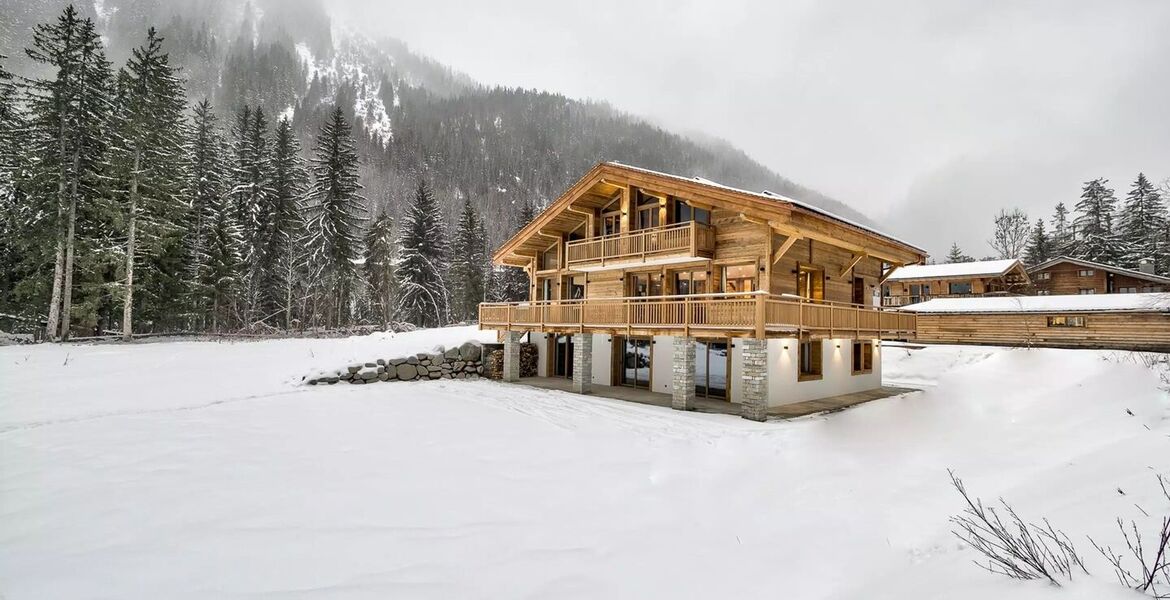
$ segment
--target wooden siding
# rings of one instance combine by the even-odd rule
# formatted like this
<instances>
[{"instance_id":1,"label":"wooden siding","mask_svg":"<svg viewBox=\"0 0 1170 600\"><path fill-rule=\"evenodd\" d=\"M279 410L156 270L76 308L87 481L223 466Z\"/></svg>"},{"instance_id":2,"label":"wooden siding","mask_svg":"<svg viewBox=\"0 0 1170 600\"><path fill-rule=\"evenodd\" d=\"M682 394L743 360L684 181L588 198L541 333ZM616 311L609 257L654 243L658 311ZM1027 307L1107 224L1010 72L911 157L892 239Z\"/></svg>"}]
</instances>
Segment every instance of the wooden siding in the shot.
<instances>
[{"instance_id":1,"label":"wooden siding","mask_svg":"<svg viewBox=\"0 0 1170 600\"><path fill-rule=\"evenodd\" d=\"M920 313L917 320L917 342L1070 348L1097 348L1170 352L1170 314L1158 312L1056 312L1052 313L994 313L938 314ZM1048 316L1084 316L1085 327L1048 327Z\"/></svg>"},{"instance_id":2,"label":"wooden siding","mask_svg":"<svg viewBox=\"0 0 1170 600\"><path fill-rule=\"evenodd\" d=\"M1036 271L1031 274L1035 291L1053 295L1072 295L1079 294L1081 289L1093 289L1095 294L1108 294L1107 271L1103 269L1081 266L1074 263L1064 262ZM1164 283L1153 282L1122 274L1114 274L1114 290L1133 286L1140 292L1144 291L1157 292L1170 290ZM1082 270L1092 270L1094 275L1083 277L1077 274ZM1042 274L1049 274L1049 279L1042 279Z\"/></svg>"}]
</instances>

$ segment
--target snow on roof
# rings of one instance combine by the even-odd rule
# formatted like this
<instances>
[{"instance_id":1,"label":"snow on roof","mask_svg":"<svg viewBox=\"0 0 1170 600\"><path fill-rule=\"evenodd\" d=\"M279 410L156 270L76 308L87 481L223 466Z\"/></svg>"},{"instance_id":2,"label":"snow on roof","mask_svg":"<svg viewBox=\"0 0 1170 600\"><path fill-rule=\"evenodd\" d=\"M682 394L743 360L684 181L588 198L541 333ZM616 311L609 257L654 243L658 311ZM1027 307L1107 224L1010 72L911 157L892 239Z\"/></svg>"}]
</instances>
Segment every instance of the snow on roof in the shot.
<instances>
[{"instance_id":1,"label":"snow on roof","mask_svg":"<svg viewBox=\"0 0 1170 600\"><path fill-rule=\"evenodd\" d=\"M1150 273L1145 273L1140 271L1087 260L1074 258L1066 256L1061 256L1046 261L1028 269L1029 273L1032 273L1046 269L1052 266L1063 262L1067 262L1089 268L1094 268L1106 271L1129 276L1136 278L1165 283L1170 283L1170 277L1166 277Z\"/></svg>"},{"instance_id":2,"label":"snow on roof","mask_svg":"<svg viewBox=\"0 0 1170 600\"><path fill-rule=\"evenodd\" d=\"M659 176L698 183L712 187L716 187L739 193L771 200L778 200L792 204L835 220L902 244L926 254L926 250L897 237L808 203L766 190L761 192L756 192L722 184L699 176L688 177L667 173L614 161L608 161L611 165L635 170Z\"/></svg>"},{"instance_id":3,"label":"snow on roof","mask_svg":"<svg viewBox=\"0 0 1170 600\"><path fill-rule=\"evenodd\" d=\"M1005 313L1026 312L1031 313L1070 312L1129 311L1138 312L1170 312L1170 293L1143 293L1139 294L1061 295L963 298L940 298L904 307L902 310L921 313Z\"/></svg>"},{"instance_id":4,"label":"snow on roof","mask_svg":"<svg viewBox=\"0 0 1170 600\"><path fill-rule=\"evenodd\" d=\"M887 281L896 281L920 279L933 279L961 277L999 276L1009 271L1021 262L1017 259L922 265L911 265L900 267L891 275L887 279Z\"/></svg>"}]
</instances>

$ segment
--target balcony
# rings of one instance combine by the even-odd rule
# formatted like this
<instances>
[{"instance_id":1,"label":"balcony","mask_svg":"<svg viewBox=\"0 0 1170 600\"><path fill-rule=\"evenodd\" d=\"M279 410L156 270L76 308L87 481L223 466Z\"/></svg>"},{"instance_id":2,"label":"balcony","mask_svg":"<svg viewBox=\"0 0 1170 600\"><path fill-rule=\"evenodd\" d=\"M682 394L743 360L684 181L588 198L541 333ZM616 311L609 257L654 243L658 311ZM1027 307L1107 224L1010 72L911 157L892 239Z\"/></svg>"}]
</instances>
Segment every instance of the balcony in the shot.
<instances>
[{"instance_id":1,"label":"balcony","mask_svg":"<svg viewBox=\"0 0 1170 600\"><path fill-rule=\"evenodd\" d=\"M709 225L693 221L573 241L566 243L566 265L569 270L589 271L645 265L657 265L691 261L712 256L715 243L714 229Z\"/></svg>"},{"instance_id":2,"label":"balcony","mask_svg":"<svg viewBox=\"0 0 1170 600\"><path fill-rule=\"evenodd\" d=\"M583 332L601 332L631 335L645 335L772 337L792 337L806 335L829 338L913 338L916 334L916 314L850 304L811 300L788 296L775 296L760 292L752 294L720 294L480 304L479 321L481 329L520 331Z\"/></svg>"}]
</instances>

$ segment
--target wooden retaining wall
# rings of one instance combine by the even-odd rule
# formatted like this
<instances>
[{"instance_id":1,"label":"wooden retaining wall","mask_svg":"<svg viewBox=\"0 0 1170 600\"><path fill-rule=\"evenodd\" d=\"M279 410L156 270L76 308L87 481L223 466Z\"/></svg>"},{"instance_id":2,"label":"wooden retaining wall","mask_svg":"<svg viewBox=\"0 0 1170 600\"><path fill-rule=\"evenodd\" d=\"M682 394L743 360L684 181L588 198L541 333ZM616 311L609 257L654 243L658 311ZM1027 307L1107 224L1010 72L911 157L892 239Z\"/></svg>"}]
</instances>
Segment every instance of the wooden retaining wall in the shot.
<instances>
[{"instance_id":1,"label":"wooden retaining wall","mask_svg":"<svg viewBox=\"0 0 1170 600\"><path fill-rule=\"evenodd\" d=\"M926 313L918 313L916 341L928 343L943 343L1070 348L1089 348L1170 352L1170 313L1160 312L1068 312L1046 313ZM1050 327L1047 320L1051 316L1064 317L1075 316L1084 318L1084 327Z\"/></svg>"}]
</instances>

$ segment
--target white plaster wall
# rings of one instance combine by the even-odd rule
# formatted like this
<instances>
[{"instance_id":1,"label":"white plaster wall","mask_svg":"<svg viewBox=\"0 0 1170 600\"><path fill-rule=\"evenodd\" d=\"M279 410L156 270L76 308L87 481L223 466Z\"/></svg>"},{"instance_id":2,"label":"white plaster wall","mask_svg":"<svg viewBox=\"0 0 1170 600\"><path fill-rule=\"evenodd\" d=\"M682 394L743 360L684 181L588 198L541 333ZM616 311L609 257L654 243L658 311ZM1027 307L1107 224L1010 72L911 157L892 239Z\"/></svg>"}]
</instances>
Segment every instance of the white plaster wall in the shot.
<instances>
[{"instance_id":1,"label":"white plaster wall","mask_svg":"<svg viewBox=\"0 0 1170 600\"><path fill-rule=\"evenodd\" d=\"M798 381L799 345L796 339L769 339L768 344L769 369L768 373L769 407L873 389L881 386L881 346L874 340L873 370L870 374L852 375L852 340L846 339L832 340L822 340L822 360L823 376L820 380Z\"/></svg>"},{"instance_id":2,"label":"white plaster wall","mask_svg":"<svg viewBox=\"0 0 1170 600\"><path fill-rule=\"evenodd\" d=\"M549 359L547 355L549 350L546 340L546 334L534 332L530 334L530 342L536 345L538 352L537 376L541 377L548 377L548 367Z\"/></svg>"},{"instance_id":3,"label":"white plaster wall","mask_svg":"<svg viewBox=\"0 0 1170 600\"><path fill-rule=\"evenodd\" d=\"M612 369L612 340L611 336L604 334L593 334L592 353L592 381L594 385L612 385L611 379Z\"/></svg>"},{"instance_id":4,"label":"white plaster wall","mask_svg":"<svg viewBox=\"0 0 1170 600\"><path fill-rule=\"evenodd\" d=\"M651 391L663 393L672 393L672 365L674 336L655 336L652 356L651 375Z\"/></svg>"}]
</instances>

